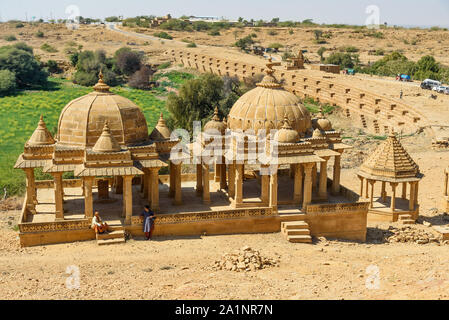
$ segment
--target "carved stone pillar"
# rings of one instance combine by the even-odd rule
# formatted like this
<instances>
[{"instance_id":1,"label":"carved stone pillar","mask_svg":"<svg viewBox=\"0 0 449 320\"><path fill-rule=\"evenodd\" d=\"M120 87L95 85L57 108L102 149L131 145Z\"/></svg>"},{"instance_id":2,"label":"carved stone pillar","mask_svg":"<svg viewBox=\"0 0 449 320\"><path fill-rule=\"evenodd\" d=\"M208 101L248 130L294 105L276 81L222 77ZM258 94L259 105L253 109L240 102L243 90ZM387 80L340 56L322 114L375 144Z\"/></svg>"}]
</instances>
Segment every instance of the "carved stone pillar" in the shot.
<instances>
[{"instance_id":1,"label":"carved stone pillar","mask_svg":"<svg viewBox=\"0 0 449 320\"><path fill-rule=\"evenodd\" d=\"M175 166L176 167L176 171L175 190L175 205L182 205L182 165L180 164Z\"/></svg>"},{"instance_id":2,"label":"carved stone pillar","mask_svg":"<svg viewBox=\"0 0 449 320\"><path fill-rule=\"evenodd\" d=\"M311 204L312 200L312 183L313 185L312 178L312 172L314 164L307 163L309 164L304 164L304 171L305 175L304 184L304 193L303 208L306 208L307 205Z\"/></svg>"},{"instance_id":3,"label":"carved stone pillar","mask_svg":"<svg viewBox=\"0 0 449 320\"><path fill-rule=\"evenodd\" d=\"M334 159L333 176L332 192L334 195L338 195L340 192L341 186L340 188L341 168L341 155L337 156L336 155ZM338 150L336 151L342 153L342 151Z\"/></svg>"},{"instance_id":4,"label":"carved stone pillar","mask_svg":"<svg viewBox=\"0 0 449 320\"><path fill-rule=\"evenodd\" d=\"M89 219L93 218L93 193L92 191L95 178L93 177L85 177L84 179L83 177L84 196L85 218Z\"/></svg>"},{"instance_id":5,"label":"carved stone pillar","mask_svg":"<svg viewBox=\"0 0 449 320\"><path fill-rule=\"evenodd\" d=\"M146 197L149 204L151 205L152 201L152 195L153 183L152 179L153 174L151 169L147 169L148 173L147 171L146 179L147 179L146 183L147 189L147 193Z\"/></svg>"},{"instance_id":6,"label":"carved stone pillar","mask_svg":"<svg viewBox=\"0 0 449 320\"><path fill-rule=\"evenodd\" d=\"M143 184L143 198L150 200L149 197L148 199L150 185L149 184L149 170L145 168L143 171L144 171L144 175L142 176Z\"/></svg>"},{"instance_id":7,"label":"carved stone pillar","mask_svg":"<svg viewBox=\"0 0 449 320\"><path fill-rule=\"evenodd\" d=\"M296 164L295 166L294 179L294 202L296 205L300 205L303 197L303 174L304 170L302 165L300 164Z\"/></svg>"},{"instance_id":8,"label":"carved stone pillar","mask_svg":"<svg viewBox=\"0 0 449 320\"><path fill-rule=\"evenodd\" d=\"M370 200L370 204L369 208L371 209L373 208L374 198L374 191L375 181L373 180L368 180L368 181L371 186Z\"/></svg>"},{"instance_id":9,"label":"carved stone pillar","mask_svg":"<svg viewBox=\"0 0 449 320\"><path fill-rule=\"evenodd\" d=\"M123 193L124 204L125 224L130 226L131 222L133 213L133 195L132 184L133 176L125 176L123 177L123 181L124 187L123 185L124 195Z\"/></svg>"},{"instance_id":10,"label":"carved stone pillar","mask_svg":"<svg viewBox=\"0 0 449 320\"><path fill-rule=\"evenodd\" d=\"M221 165L219 164L215 164L214 167L214 181L216 182L220 182L221 172Z\"/></svg>"},{"instance_id":11,"label":"carved stone pillar","mask_svg":"<svg viewBox=\"0 0 449 320\"><path fill-rule=\"evenodd\" d=\"M415 184L414 182L410 182L410 194L409 205L409 209L410 211L414 211L415 207Z\"/></svg>"},{"instance_id":12,"label":"carved stone pillar","mask_svg":"<svg viewBox=\"0 0 449 320\"><path fill-rule=\"evenodd\" d=\"M419 182L420 181L416 182L415 187L415 199L414 197L415 201L415 205L418 205L419 201L418 202L419 192Z\"/></svg>"},{"instance_id":13,"label":"carved stone pillar","mask_svg":"<svg viewBox=\"0 0 449 320\"><path fill-rule=\"evenodd\" d=\"M360 189L360 197L363 198L364 182L364 178L360 176L358 176L361 182Z\"/></svg>"},{"instance_id":14,"label":"carved stone pillar","mask_svg":"<svg viewBox=\"0 0 449 320\"><path fill-rule=\"evenodd\" d=\"M396 206L396 189L398 185L397 183L391 183L392 190L391 205L391 212L395 212Z\"/></svg>"},{"instance_id":15,"label":"carved stone pillar","mask_svg":"<svg viewBox=\"0 0 449 320\"><path fill-rule=\"evenodd\" d=\"M151 207L152 211L156 212L160 211L159 200L159 172L160 168L152 168L151 171L152 185L151 192L152 196Z\"/></svg>"},{"instance_id":16,"label":"carved stone pillar","mask_svg":"<svg viewBox=\"0 0 449 320\"><path fill-rule=\"evenodd\" d=\"M237 206L243 204L243 178L244 172L243 165L241 164L236 164L235 189L235 202Z\"/></svg>"},{"instance_id":17,"label":"carved stone pillar","mask_svg":"<svg viewBox=\"0 0 449 320\"><path fill-rule=\"evenodd\" d=\"M327 199L327 166L329 158L327 157L322 157L325 161L320 163L320 171L319 190L319 199L323 200Z\"/></svg>"},{"instance_id":18,"label":"carved stone pillar","mask_svg":"<svg viewBox=\"0 0 449 320\"><path fill-rule=\"evenodd\" d=\"M316 192L318 183L317 176L317 165L315 162L314 165L312 169L312 191L315 192Z\"/></svg>"},{"instance_id":19,"label":"carved stone pillar","mask_svg":"<svg viewBox=\"0 0 449 320\"><path fill-rule=\"evenodd\" d=\"M55 202L55 212L56 220L64 220L63 198L63 185L62 173L53 173L54 182Z\"/></svg>"},{"instance_id":20,"label":"carved stone pillar","mask_svg":"<svg viewBox=\"0 0 449 320\"><path fill-rule=\"evenodd\" d=\"M36 192L35 179L34 168L29 168L24 170L26 175L26 183L27 201L26 205L28 210L31 214L36 214L36 210L37 198Z\"/></svg>"},{"instance_id":21,"label":"carved stone pillar","mask_svg":"<svg viewBox=\"0 0 449 320\"><path fill-rule=\"evenodd\" d=\"M277 172L272 172L270 176L270 199L269 206L275 211L277 211L278 201L278 172L276 171Z\"/></svg>"},{"instance_id":22,"label":"carved stone pillar","mask_svg":"<svg viewBox=\"0 0 449 320\"><path fill-rule=\"evenodd\" d=\"M445 173L444 189L444 196L448 196L448 191L449 177L448 173Z\"/></svg>"},{"instance_id":23,"label":"carved stone pillar","mask_svg":"<svg viewBox=\"0 0 449 320\"><path fill-rule=\"evenodd\" d=\"M267 206L269 205L270 193L270 176L268 175L261 175L261 200L263 204Z\"/></svg>"},{"instance_id":24,"label":"carved stone pillar","mask_svg":"<svg viewBox=\"0 0 449 320\"><path fill-rule=\"evenodd\" d=\"M205 204L209 204L211 203L210 190L210 179L209 175L210 175L209 165L208 164L204 164L202 165L203 175L202 173L203 179L203 203Z\"/></svg>"},{"instance_id":25,"label":"carved stone pillar","mask_svg":"<svg viewBox=\"0 0 449 320\"><path fill-rule=\"evenodd\" d=\"M402 199L406 200L407 198L407 182L405 182L404 184L403 182L402 195Z\"/></svg>"},{"instance_id":26,"label":"carved stone pillar","mask_svg":"<svg viewBox=\"0 0 449 320\"><path fill-rule=\"evenodd\" d=\"M228 188L229 197L231 198L235 198L235 191L236 181L235 183L236 168L235 164L230 164L229 166L228 179L229 179L228 183L229 189Z\"/></svg>"},{"instance_id":27,"label":"carved stone pillar","mask_svg":"<svg viewBox=\"0 0 449 320\"><path fill-rule=\"evenodd\" d=\"M384 180L382 183L382 188L381 192L382 202L385 203L386 201L387 194L386 191L386 183Z\"/></svg>"}]
</instances>

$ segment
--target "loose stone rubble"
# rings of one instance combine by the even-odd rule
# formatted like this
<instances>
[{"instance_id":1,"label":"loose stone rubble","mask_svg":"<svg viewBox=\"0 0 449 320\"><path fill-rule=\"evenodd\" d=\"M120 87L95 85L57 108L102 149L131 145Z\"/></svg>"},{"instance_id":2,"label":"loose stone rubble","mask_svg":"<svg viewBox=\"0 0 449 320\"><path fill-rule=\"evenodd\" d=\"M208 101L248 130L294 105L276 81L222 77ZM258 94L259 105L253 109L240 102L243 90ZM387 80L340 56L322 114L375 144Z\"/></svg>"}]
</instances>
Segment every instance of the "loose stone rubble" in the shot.
<instances>
[{"instance_id":1,"label":"loose stone rubble","mask_svg":"<svg viewBox=\"0 0 449 320\"><path fill-rule=\"evenodd\" d=\"M413 228L409 226L405 226L400 228L390 227L388 231L394 234L386 239L388 243L408 243L413 242L422 245L432 243L436 243L447 244L442 242L440 238L432 233L419 229Z\"/></svg>"},{"instance_id":2,"label":"loose stone rubble","mask_svg":"<svg viewBox=\"0 0 449 320\"><path fill-rule=\"evenodd\" d=\"M246 246L231 253L224 254L220 260L215 261L214 268L216 270L225 270L237 272L244 272L255 271L267 268L279 266L279 261L275 259L268 258L261 256L260 252L251 248L251 247Z\"/></svg>"}]
</instances>

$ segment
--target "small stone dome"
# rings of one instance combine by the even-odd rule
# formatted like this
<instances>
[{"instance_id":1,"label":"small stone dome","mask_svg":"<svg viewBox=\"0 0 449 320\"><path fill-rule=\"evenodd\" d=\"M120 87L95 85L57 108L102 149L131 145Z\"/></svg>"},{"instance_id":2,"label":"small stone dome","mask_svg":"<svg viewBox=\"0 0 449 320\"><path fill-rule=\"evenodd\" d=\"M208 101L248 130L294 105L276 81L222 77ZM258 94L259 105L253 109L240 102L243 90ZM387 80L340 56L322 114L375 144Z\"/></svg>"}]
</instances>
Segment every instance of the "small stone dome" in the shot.
<instances>
[{"instance_id":1,"label":"small stone dome","mask_svg":"<svg viewBox=\"0 0 449 320\"><path fill-rule=\"evenodd\" d=\"M43 116L41 115L39 122L37 127L30 138L27 143L28 146L36 146L51 145L55 143L55 141L52 136L50 132L49 132L43 119Z\"/></svg>"},{"instance_id":2,"label":"small stone dome","mask_svg":"<svg viewBox=\"0 0 449 320\"><path fill-rule=\"evenodd\" d=\"M92 150L95 152L100 152L104 153L111 152L116 152L121 151L121 147L120 146L112 135L111 135L107 120L106 122L105 120L103 131L101 135L98 140L94 146Z\"/></svg>"},{"instance_id":3,"label":"small stone dome","mask_svg":"<svg viewBox=\"0 0 449 320\"><path fill-rule=\"evenodd\" d=\"M312 126L311 117L309 112L304 106L296 95L287 91L283 87L274 77L273 63L267 63L266 75L262 81L258 83L256 88L248 92L238 99L230 111L228 123L230 129L234 131L241 130L245 131L252 129L257 134L259 130L266 129L268 134L271 129L281 129L284 123L283 119L285 114L288 117L291 127L303 136L307 133Z\"/></svg>"},{"instance_id":4,"label":"small stone dome","mask_svg":"<svg viewBox=\"0 0 449 320\"><path fill-rule=\"evenodd\" d=\"M300 139L298 132L293 129L290 125L287 117L285 115L284 120L284 124L282 128L275 134L274 139L278 141L280 143L297 143Z\"/></svg>"},{"instance_id":5,"label":"small stone dome","mask_svg":"<svg viewBox=\"0 0 449 320\"><path fill-rule=\"evenodd\" d=\"M109 87L104 82L101 72L99 82L94 86L94 91L86 95L76 99L67 104L60 114L57 137L58 144L82 147L93 147L102 133L105 121L108 121L111 135L115 138L118 144L123 145L133 145L142 143L149 140L147 123L144 115L141 109L131 101L109 91Z\"/></svg>"},{"instance_id":6,"label":"small stone dome","mask_svg":"<svg viewBox=\"0 0 449 320\"><path fill-rule=\"evenodd\" d=\"M223 136L225 133L227 128L226 124L222 121L220 119L218 115L218 109L216 106L214 113L214 115L211 121L207 122L205 126L204 127L204 132L206 132L212 130L216 130L222 134Z\"/></svg>"},{"instance_id":7,"label":"small stone dome","mask_svg":"<svg viewBox=\"0 0 449 320\"><path fill-rule=\"evenodd\" d=\"M322 132L321 130L317 128L317 130L316 128L313 132L312 138L322 138L323 136Z\"/></svg>"},{"instance_id":8,"label":"small stone dome","mask_svg":"<svg viewBox=\"0 0 449 320\"><path fill-rule=\"evenodd\" d=\"M167 140L171 138L171 132L169 128L167 127L165 119L163 118L163 114L161 111L159 120L155 128L151 134L150 139L154 141L160 141Z\"/></svg>"},{"instance_id":9,"label":"small stone dome","mask_svg":"<svg viewBox=\"0 0 449 320\"><path fill-rule=\"evenodd\" d=\"M322 131L332 131L332 125L330 121L324 115L323 109L324 108L320 107L320 112L318 116L313 122L314 128L316 128Z\"/></svg>"}]
</instances>

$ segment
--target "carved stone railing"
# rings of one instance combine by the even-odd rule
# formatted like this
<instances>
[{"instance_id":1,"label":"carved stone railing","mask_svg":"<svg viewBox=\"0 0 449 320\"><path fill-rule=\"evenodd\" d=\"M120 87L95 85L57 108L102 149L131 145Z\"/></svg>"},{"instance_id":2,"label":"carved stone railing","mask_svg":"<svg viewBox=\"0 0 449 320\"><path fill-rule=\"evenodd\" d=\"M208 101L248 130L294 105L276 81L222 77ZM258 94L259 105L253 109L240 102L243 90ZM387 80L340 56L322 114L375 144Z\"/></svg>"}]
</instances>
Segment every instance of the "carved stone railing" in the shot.
<instances>
[{"instance_id":1,"label":"carved stone railing","mask_svg":"<svg viewBox=\"0 0 449 320\"><path fill-rule=\"evenodd\" d=\"M308 205L306 208L306 214L318 214L322 215L329 214L337 214L352 213L360 211L361 212L368 212L369 202L361 202L359 203L346 203L326 204Z\"/></svg>"},{"instance_id":2,"label":"carved stone railing","mask_svg":"<svg viewBox=\"0 0 449 320\"><path fill-rule=\"evenodd\" d=\"M39 223L23 223L19 224L19 229L21 233L28 233L47 232L64 231L81 230L90 228L91 222L87 219L82 219L78 220L62 221Z\"/></svg>"},{"instance_id":3,"label":"carved stone railing","mask_svg":"<svg viewBox=\"0 0 449 320\"><path fill-rule=\"evenodd\" d=\"M275 215L275 213L270 206L266 208L250 208L214 211L204 212L187 213L175 214L164 214L158 215L155 221L156 225L172 224L193 222L212 221L219 220L238 219L248 217L266 217ZM132 217L132 225L138 225L143 224L143 217Z\"/></svg>"}]
</instances>

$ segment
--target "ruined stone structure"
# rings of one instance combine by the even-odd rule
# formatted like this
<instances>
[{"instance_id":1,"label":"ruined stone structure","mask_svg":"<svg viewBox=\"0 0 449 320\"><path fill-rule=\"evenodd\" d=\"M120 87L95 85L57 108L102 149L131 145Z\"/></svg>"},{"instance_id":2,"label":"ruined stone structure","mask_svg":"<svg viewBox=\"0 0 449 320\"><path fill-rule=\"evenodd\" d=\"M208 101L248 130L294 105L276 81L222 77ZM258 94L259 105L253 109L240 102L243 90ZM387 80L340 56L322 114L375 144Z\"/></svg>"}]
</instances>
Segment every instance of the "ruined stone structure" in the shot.
<instances>
[{"instance_id":1,"label":"ruined stone structure","mask_svg":"<svg viewBox=\"0 0 449 320\"><path fill-rule=\"evenodd\" d=\"M400 100L392 99L373 92L346 85L332 79L325 74L321 76L312 75L309 70L288 70L277 68L274 74L278 79L285 79L285 88L301 98L310 97L320 102L340 107L342 114L352 120L355 126L362 128L369 133L381 135L388 135L392 127L397 133L410 134L429 125L426 117L413 107L404 103ZM242 79L255 76L263 72L263 66L209 56L195 50L172 50L167 53L173 61L180 63L187 67L199 70L201 72L209 72L223 76L236 76Z\"/></svg>"},{"instance_id":2,"label":"ruined stone structure","mask_svg":"<svg viewBox=\"0 0 449 320\"><path fill-rule=\"evenodd\" d=\"M146 121L140 108L127 99L111 93L101 77L92 93L74 100L62 110L55 138L49 133L42 117L14 167L24 170L27 176L27 192L19 226L21 244L25 246L97 239L99 244L123 242L125 231L133 235L142 235L142 206L148 204L158 214L154 236L275 232L282 231L290 242L311 242L311 236L323 236L364 241L366 237L368 202L359 200L359 196L340 185L340 158L345 149L349 148L322 113L313 119L298 97L284 89L274 75L273 63L268 63L264 79L254 89L242 96L233 107L227 120L219 118L217 110L200 135L190 144L184 145L172 136L162 116L153 132L149 135ZM99 237L90 228L90 221L95 210L99 210L103 218L115 230L112 234ZM54 176L53 181L35 181L34 171L37 167ZM194 169L195 174L182 174L183 166ZM63 173L72 172L76 179L64 180ZM168 168L169 175L160 175L161 168ZM226 151L222 153L207 153L212 149ZM332 174L327 173L332 164Z\"/></svg>"},{"instance_id":3,"label":"ruined stone structure","mask_svg":"<svg viewBox=\"0 0 449 320\"><path fill-rule=\"evenodd\" d=\"M369 219L376 221L387 221L396 222L399 220L406 224L414 224L419 215L419 210L418 195L419 183L423 176L420 172L418 166L409 155L396 137L392 131L387 139L362 165L360 170L357 174L361 182L360 194L370 200L369 211ZM375 198L375 186L377 182L381 182L381 186L380 197ZM399 200L398 187L402 186L402 193ZM388 198L387 183L392 190Z\"/></svg>"},{"instance_id":4,"label":"ruined stone structure","mask_svg":"<svg viewBox=\"0 0 449 320\"><path fill-rule=\"evenodd\" d=\"M340 67L339 65L327 64L312 64L311 67L312 70L316 70L330 73L339 74L340 74Z\"/></svg>"}]
</instances>

